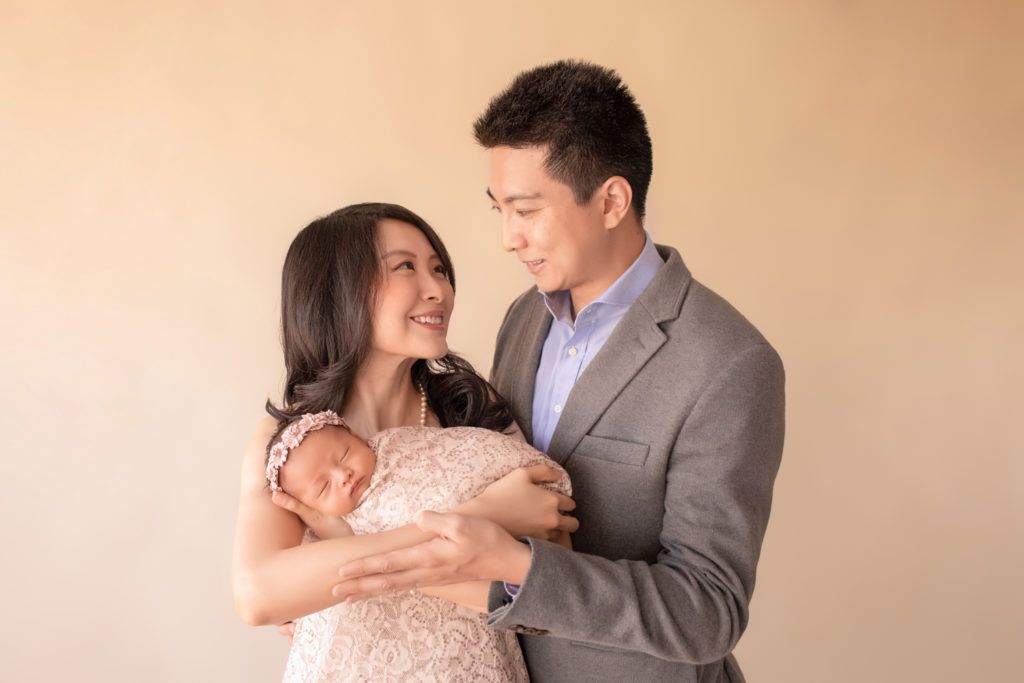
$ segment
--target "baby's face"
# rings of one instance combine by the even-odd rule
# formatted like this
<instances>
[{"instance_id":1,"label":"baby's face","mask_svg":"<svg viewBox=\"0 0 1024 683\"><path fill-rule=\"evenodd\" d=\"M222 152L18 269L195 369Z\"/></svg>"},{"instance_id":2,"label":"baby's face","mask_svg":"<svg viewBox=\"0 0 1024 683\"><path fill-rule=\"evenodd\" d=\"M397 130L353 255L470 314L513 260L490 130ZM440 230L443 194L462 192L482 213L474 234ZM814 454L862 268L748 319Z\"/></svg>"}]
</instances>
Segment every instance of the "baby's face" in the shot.
<instances>
[{"instance_id":1,"label":"baby's face","mask_svg":"<svg viewBox=\"0 0 1024 683\"><path fill-rule=\"evenodd\" d=\"M300 445L291 451L279 474L279 484L284 491L309 507L329 516L343 516L353 510L368 487L375 467L375 455L366 443L342 427L329 425L307 434Z\"/></svg>"}]
</instances>

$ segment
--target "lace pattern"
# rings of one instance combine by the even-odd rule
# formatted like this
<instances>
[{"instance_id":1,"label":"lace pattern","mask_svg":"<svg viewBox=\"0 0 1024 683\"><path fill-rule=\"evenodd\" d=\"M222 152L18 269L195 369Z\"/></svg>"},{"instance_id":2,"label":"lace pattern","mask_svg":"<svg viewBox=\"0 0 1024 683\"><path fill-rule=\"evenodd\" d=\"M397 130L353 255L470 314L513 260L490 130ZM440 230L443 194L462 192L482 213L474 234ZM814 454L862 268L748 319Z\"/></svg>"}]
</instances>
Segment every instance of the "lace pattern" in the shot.
<instances>
[{"instance_id":1,"label":"lace pattern","mask_svg":"<svg viewBox=\"0 0 1024 683\"><path fill-rule=\"evenodd\" d=\"M288 683L368 681L446 681L525 682L529 680L514 633L487 628L486 615L418 592L397 594L350 604L339 604L298 620L284 679ZM358 535L406 525L420 509L447 510L480 493L486 485L517 467L553 462L529 445L486 429L468 428L401 427L380 432L369 440L378 457L375 472L359 506L345 518ZM564 472L555 489L570 493L568 477Z\"/></svg>"}]
</instances>

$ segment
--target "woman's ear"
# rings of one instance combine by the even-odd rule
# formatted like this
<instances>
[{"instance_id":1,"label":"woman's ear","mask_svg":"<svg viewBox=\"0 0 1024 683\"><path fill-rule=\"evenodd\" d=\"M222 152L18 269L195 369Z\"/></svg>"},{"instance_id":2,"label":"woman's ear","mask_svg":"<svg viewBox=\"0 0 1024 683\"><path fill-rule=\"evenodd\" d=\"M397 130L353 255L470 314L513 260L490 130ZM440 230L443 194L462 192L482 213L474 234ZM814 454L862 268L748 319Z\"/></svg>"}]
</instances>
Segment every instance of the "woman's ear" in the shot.
<instances>
[{"instance_id":1,"label":"woman's ear","mask_svg":"<svg viewBox=\"0 0 1024 683\"><path fill-rule=\"evenodd\" d=\"M628 181L623 176L612 176L605 180L597 191L601 194L603 202L602 206L606 229L616 228L628 215L632 202L632 189Z\"/></svg>"}]
</instances>

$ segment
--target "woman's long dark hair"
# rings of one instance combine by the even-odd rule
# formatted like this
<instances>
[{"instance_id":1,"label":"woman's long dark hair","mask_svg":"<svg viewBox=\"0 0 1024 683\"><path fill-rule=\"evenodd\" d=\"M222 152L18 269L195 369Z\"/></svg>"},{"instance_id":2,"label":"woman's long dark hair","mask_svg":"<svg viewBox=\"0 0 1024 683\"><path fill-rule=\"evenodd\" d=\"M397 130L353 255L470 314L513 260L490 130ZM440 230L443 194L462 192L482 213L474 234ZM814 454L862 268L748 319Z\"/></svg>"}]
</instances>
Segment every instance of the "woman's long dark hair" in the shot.
<instances>
[{"instance_id":1,"label":"woman's long dark hair","mask_svg":"<svg viewBox=\"0 0 1024 683\"><path fill-rule=\"evenodd\" d=\"M312 222L295 237L288 251L282 274L282 343L287 372L282 405L279 409L268 399L265 409L282 424L302 414L331 410L341 415L346 395L371 346L374 299L383 278L377 227L381 220L392 219L411 224L423 233L439 257L454 291L455 277L450 257L440 238L424 220L404 207L383 203L367 203L348 206ZM477 426L504 432L513 423L509 405L473 368L469 362L450 352L444 358L415 361L411 370L412 382L423 385L430 406L443 426Z\"/></svg>"}]
</instances>

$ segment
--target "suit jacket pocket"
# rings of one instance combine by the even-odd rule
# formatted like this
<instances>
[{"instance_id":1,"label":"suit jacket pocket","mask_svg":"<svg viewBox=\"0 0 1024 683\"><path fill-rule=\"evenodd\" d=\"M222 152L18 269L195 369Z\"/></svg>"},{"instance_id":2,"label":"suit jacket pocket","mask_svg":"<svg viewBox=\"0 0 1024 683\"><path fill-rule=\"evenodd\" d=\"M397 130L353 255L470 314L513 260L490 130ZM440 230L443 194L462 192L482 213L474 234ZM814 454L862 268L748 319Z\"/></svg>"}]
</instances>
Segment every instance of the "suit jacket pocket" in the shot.
<instances>
[{"instance_id":1,"label":"suit jacket pocket","mask_svg":"<svg viewBox=\"0 0 1024 683\"><path fill-rule=\"evenodd\" d=\"M621 464L636 467L643 467L649 451L648 445L589 435L583 437L573 454L577 456Z\"/></svg>"}]
</instances>

